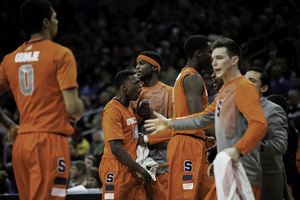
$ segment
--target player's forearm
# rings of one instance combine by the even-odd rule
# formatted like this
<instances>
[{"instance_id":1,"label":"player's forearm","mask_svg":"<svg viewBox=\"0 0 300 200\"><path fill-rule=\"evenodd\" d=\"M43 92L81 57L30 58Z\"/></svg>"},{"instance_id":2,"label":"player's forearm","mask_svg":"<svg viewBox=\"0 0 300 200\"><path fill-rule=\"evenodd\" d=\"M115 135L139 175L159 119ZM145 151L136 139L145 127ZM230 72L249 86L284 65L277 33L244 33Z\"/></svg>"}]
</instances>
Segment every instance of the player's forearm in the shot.
<instances>
[{"instance_id":1,"label":"player's forearm","mask_svg":"<svg viewBox=\"0 0 300 200\"><path fill-rule=\"evenodd\" d=\"M150 145L159 143L166 142L170 140L172 135L172 131L171 129L167 129L167 130L161 132L157 134L153 135L150 134L146 135L148 139L148 141Z\"/></svg>"},{"instance_id":2,"label":"player's forearm","mask_svg":"<svg viewBox=\"0 0 300 200\"><path fill-rule=\"evenodd\" d=\"M14 125L16 124L4 114L1 108L0 109L0 124L7 130L8 130Z\"/></svg>"},{"instance_id":3,"label":"player's forearm","mask_svg":"<svg viewBox=\"0 0 300 200\"><path fill-rule=\"evenodd\" d=\"M135 171L140 173L141 175L144 171L144 168L143 168L136 162L135 161L128 153L123 147L117 146L112 152L117 158L120 162L127 166L131 169Z\"/></svg>"},{"instance_id":4,"label":"player's forearm","mask_svg":"<svg viewBox=\"0 0 300 200\"><path fill-rule=\"evenodd\" d=\"M244 156L255 148L267 133L268 129L266 122L255 122L257 123L252 123L248 128L244 135L234 146L234 147L238 148L243 156Z\"/></svg>"}]
</instances>

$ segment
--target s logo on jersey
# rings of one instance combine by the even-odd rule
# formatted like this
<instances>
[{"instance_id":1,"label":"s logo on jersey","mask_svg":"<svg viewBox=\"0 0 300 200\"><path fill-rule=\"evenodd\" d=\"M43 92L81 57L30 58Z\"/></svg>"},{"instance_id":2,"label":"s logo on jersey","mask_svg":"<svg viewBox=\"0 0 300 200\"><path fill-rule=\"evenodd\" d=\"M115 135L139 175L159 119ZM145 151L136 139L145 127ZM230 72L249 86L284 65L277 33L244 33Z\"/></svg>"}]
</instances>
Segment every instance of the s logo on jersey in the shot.
<instances>
[{"instance_id":1,"label":"s logo on jersey","mask_svg":"<svg viewBox=\"0 0 300 200\"><path fill-rule=\"evenodd\" d=\"M131 117L133 118L130 118L126 120L128 126L129 125L137 123L137 121L135 117Z\"/></svg>"}]
</instances>

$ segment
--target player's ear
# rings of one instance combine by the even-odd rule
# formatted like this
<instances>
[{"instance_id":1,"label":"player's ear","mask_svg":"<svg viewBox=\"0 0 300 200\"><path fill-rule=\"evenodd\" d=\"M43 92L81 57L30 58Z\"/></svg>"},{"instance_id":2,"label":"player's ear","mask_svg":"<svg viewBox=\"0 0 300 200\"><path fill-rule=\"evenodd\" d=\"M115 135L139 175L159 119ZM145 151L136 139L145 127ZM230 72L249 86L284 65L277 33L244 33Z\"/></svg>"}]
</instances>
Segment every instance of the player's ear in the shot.
<instances>
[{"instance_id":1,"label":"player's ear","mask_svg":"<svg viewBox=\"0 0 300 200\"><path fill-rule=\"evenodd\" d=\"M201 57L201 53L200 50L196 50L194 54L196 57Z\"/></svg>"},{"instance_id":2,"label":"player's ear","mask_svg":"<svg viewBox=\"0 0 300 200\"><path fill-rule=\"evenodd\" d=\"M267 92L269 88L268 85L263 85L265 86L261 87L261 91L262 93L266 93Z\"/></svg>"},{"instance_id":3,"label":"player's ear","mask_svg":"<svg viewBox=\"0 0 300 200\"><path fill-rule=\"evenodd\" d=\"M50 24L50 22L48 18L44 18L43 21L43 27L48 28Z\"/></svg>"},{"instance_id":4,"label":"player's ear","mask_svg":"<svg viewBox=\"0 0 300 200\"><path fill-rule=\"evenodd\" d=\"M239 57L238 56L234 56L231 58L232 64L233 65L238 65L239 59Z\"/></svg>"},{"instance_id":5,"label":"player's ear","mask_svg":"<svg viewBox=\"0 0 300 200\"><path fill-rule=\"evenodd\" d=\"M156 66L152 65L152 71L157 71L158 70L158 66Z\"/></svg>"},{"instance_id":6,"label":"player's ear","mask_svg":"<svg viewBox=\"0 0 300 200\"><path fill-rule=\"evenodd\" d=\"M125 84L121 84L120 88L124 91L128 90L127 89L126 85Z\"/></svg>"}]
</instances>

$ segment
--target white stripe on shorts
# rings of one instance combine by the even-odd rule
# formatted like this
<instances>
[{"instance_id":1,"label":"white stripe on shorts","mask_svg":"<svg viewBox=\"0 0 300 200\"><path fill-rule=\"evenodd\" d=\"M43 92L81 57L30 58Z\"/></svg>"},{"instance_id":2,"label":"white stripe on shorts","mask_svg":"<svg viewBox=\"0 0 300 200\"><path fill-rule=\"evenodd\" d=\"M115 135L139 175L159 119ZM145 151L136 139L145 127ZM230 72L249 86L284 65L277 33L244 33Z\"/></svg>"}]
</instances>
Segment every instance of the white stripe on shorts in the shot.
<instances>
[{"instance_id":1,"label":"white stripe on shorts","mask_svg":"<svg viewBox=\"0 0 300 200\"><path fill-rule=\"evenodd\" d=\"M65 197L66 195L66 189L62 188L52 188L51 194L52 196Z\"/></svg>"},{"instance_id":2,"label":"white stripe on shorts","mask_svg":"<svg viewBox=\"0 0 300 200\"><path fill-rule=\"evenodd\" d=\"M104 199L114 199L114 193L105 193Z\"/></svg>"},{"instance_id":3,"label":"white stripe on shorts","mask_svg":"<svg viewBox=\"0 0 300 200\"><path fill-rule=\"evenodd\" d=\"M194 189L193 188L193 183L184 183L183 185L183 189L186 190Z\"/></svg>"}]
</instances>

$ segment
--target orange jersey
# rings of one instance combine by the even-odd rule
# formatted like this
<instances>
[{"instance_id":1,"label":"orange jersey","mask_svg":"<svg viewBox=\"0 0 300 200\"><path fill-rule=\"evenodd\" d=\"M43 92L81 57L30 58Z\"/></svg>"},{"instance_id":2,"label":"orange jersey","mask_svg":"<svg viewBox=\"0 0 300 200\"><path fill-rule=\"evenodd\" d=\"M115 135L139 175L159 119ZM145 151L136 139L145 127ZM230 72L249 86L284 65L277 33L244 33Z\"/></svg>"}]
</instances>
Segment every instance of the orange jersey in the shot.
<instances>
[{"instance_id":1,"label":"orange jersey","mask_svg":"<svg viewBox=\"0 0 300 200\"><path fill-rule=\"evenodd\" d=\"M130 155L135 161L137 157L136 148L138 140L138 123L135 114L130 105L128 108L117 99L113 98L110 102L107 103L104 109L101 114L102 124L103 128L105 145L103 158L110 158L117 159L111 151L111 147L109 141L116 140L121 140L124 148Z\"/></svg>"},{"instance_id":2,"label":"orange jersey","mask_svg":"<svg viewBox=\"0 0 300 200\"><path fill-rule=\"evenodd\" d=\"M142 87L142 91L141 91L139 99L136 101L132 101L131 104L133 109L136 110L138 109L141 103L141 101L146 100L150 101L150 114L145 116L144 115L144 120L149 119L154 119L156 118L153 112L155 111L165 117L169 118L171 114L172 108L172 87L165 84L159 81L158 83L151 87Z\"/></svg>"},{"instance_id":3,"label":"orange jersey","mask_svg":"<svg viewBox=\"0 0 300 200\"><path fill-rule=\"evenodd\" d=\"M186 116L190 115L186 102L186 93L184 92L183 83L184 78L188 75L194 73L199 74L194 68L190 67L184 67L181 71L176 80L173 90L173 118L183 117ZM205 138L205 132L202 130L188 130L190 131L184 130L186 131L182 131L176 132L178 131L173 131L172 135L175 135L176 133L191 134L203 138ZM201 93L201 98L203 110L207 107L208 102L208 98L206 86L204 81L203 79L203 83L204 89L202 95Z\"/></svg>"},{"instance_id":4,"label":"orange jersey","mask_svg":"<svg viewBox=\"0 0 300 200\"><path fill-rule=\"evenodd\" d=\"M32 132L52 132L63 133L68 135L72 134L74 130L70 123L62 93L62 90L70 88L79 87L76 80L77 74L76 62L72 52L67 48L51 41L47 39L38 38L26 42L16 50L5 57L2 62L0 68L0 85L6 90L11 89L20 114L19 129L18 134Z\"/></svg>"}]
</instances>

